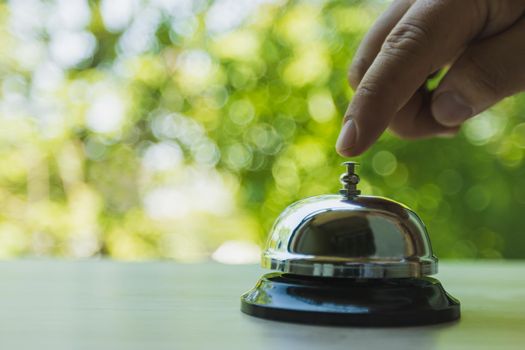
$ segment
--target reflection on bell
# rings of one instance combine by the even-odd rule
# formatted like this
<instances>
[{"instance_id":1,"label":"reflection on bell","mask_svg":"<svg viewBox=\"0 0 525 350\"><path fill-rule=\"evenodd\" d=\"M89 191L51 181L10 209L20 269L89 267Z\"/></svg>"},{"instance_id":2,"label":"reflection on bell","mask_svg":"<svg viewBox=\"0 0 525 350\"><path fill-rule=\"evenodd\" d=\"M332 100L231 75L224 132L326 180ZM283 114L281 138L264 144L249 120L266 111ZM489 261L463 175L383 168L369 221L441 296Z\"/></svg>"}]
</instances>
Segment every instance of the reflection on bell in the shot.
<instances>
[{"instance_id":1,"label":"reflection on bell","mask_svg":"<svg viewBox=\"0 0 525 350\"><path fill-rule=\"evenodd\" d=\"M385 198L361 195L357 187L360 178L355 174L355 163L347 161L347 173L340 178L344 186L339 195L324 195L304 199L289 206L276 221L271 231L262 259L262 266L279 272L270 273L263 276L254 288L241 296L241 310L249 315L276 320L302 323L365 326L402 326L432 324L457 320L460 315L459 301L447 294L439 281L427 276L437 273L437 259L433 254L425 226L414 212L401 204Z\"/></svg>"}]
</instances>

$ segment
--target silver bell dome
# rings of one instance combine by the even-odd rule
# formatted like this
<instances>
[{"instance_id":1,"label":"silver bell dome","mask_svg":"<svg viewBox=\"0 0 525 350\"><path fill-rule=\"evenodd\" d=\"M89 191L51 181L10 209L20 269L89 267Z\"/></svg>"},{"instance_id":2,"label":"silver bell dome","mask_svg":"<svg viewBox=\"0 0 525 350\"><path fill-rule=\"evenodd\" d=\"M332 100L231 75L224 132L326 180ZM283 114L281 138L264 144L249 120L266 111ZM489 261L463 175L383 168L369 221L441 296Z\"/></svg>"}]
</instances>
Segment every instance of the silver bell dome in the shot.
<instances>
[{"instance_id":1,"label":"silver bell dome","mask_svg":"<svg viewBox=\"0 0 525 350\"><path fill-rule=\"evenodd\" d=\"M433 254L426 228L416 213L404 205L382 197L362 196L356 188L359 178L355 173L355 163L347 162L347 173L340 177L344 187L340 195L324 195L307 198L290 205L277 219L270 233L266 248L262 257L262 267L292 274L325 277L358 278L397 278L418 277L437 273L437 259Z\"/></svg>"}]
</instances>

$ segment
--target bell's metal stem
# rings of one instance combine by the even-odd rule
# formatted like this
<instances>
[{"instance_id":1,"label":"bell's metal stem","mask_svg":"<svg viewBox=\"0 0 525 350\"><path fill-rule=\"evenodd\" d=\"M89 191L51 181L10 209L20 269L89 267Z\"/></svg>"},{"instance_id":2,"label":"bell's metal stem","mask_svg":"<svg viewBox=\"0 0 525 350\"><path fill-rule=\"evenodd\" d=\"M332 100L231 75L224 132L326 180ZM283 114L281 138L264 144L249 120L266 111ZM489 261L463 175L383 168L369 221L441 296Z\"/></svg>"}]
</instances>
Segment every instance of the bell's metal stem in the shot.
<instances>
[{"instance_id":1,"label":"bell's metal stem","mask_svg":"<svg viewBox=\"0 0 525 350\"><path fill-rule=\"evenodd\" d=\"M347 168L347 172L341 175L340 180L344 188L340 190L340 194L344 196L348 200L352 199L359 195L362 192L356 188L360 180L359 176L355 172L355 166L359 164L355 162L348 161L343 163Z\"/></svg>"}]
</instances>

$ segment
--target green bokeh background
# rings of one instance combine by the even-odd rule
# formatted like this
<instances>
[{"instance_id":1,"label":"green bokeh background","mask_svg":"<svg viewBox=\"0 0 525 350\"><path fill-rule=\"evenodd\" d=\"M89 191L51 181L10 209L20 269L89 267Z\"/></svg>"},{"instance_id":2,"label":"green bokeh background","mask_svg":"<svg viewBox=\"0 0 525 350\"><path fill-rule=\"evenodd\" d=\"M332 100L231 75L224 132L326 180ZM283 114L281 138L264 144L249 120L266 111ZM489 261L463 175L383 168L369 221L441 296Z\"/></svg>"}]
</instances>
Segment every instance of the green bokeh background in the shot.
<instances>
[{"instance_id":1,"label":"green bokeh background","mask_svg":"<svg viewBox=\"0 0 525 350\"><path fill-rule=\"evenodd\" d=\"M233 240L262 244L274 219L287 205L304 197L338 191L342 158L333 151L344 110L352 96L345 73L360 40L387 3L378 1L78 1L12 1L0 5L0 76L2 84L0 102L0 254L2 258L45 255L73 257L105 256L133 260L167 258L183 261L204 261L224 242ZM524 258L525 169L522 165L525 147L525 98L516 95L465 124L457 138L405 141L386 133L359 161L363 193L390 197L412 207L428 226L435 252L441 258Z\"/></svg>"}]
</instances>

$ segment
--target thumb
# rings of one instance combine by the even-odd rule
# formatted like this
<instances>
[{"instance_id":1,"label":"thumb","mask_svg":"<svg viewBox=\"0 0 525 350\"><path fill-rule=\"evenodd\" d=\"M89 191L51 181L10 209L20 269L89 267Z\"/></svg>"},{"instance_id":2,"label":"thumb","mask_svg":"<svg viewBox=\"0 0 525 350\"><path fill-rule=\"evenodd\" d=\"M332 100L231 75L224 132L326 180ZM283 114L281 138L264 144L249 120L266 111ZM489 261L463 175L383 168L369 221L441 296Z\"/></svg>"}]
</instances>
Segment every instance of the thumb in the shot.
<instances>
[{"instance_id":1,"label":"thumb","mask_svg":"<svg viewBox=\"0 0 525 350\"><path fill-rule=\"evenodd\" d=\"M523 64L525 57L525 41L522 36L525 31L525 20L521 19L508 30L498 35L494 36L468 47L450 69L438 87L434 92L431 106L432 114L438 123L450 127L459 125L466 120L476 115L502 99L525 89L525 68Z\"/></svg>"}]
</instances>

